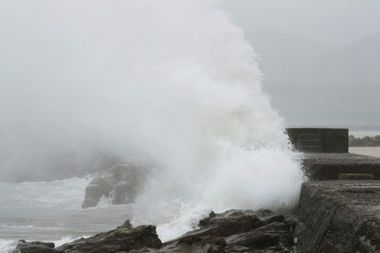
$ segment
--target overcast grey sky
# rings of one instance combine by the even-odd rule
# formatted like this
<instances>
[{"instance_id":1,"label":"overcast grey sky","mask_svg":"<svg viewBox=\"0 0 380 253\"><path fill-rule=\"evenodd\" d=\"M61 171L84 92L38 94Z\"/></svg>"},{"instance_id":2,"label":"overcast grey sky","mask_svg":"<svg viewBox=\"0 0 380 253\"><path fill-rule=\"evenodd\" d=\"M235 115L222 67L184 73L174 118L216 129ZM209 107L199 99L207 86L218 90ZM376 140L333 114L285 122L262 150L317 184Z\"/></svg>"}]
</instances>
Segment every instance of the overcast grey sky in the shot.
<instances>
[{"instance_id":1,"label":"overcast grey sky","mask_svg":"<svg viewBox=\"0 0 380 253\"><path fill-rule=\"evenodd\" d=\"M223 4L225 9L230 13L232 18L244 31L245 35L260 57L260 68L264 75L264 87L272 98L272 103L285 119L288 125L292 126L296 125L309 126L321 125L325 126L372 125L380 125L380 1L375 0L227 0Z\"/></svg>"},{"instance_id":2,"label":"overcast grey sky","mask_svg":"<svg viewBox=\"0 0 380 253\"><path fill-rule=\"evenodd\" d=\"M380 31L380 1L376 0L231 0L224 3L225 7L231 14L236 23L249 33L255 30L271 29L303 36L333 45L341 46L346 45L354 41Z\"/></svg>"},{"instance_id":3,"label":"overcast grey sky","mask_svg":"<svg viewBox=\"0 0 380 253\"><path fill-rule=\"evenodd\" d=\"M235 23L243 29L246 37L260 57L260 68L264 76L264 86L267 92L272 98L272 104L281 114L289 125L380 125L380 75L378 70L380 65L380 0L223 0L222 5L230 14ZM28 34L27 44L32 46L35 36L33 29L21 22L8 23L7 19L11 20L30 16L37 20L46 10L37 6L34 2L23 1L23 8L4 0L0 0L2 6L8 6L8 10L0 10L0 28L5 39L17 38L20 30ZM14 58L10 50L5 50L1 57L9 62ZM56 30L47 38L52 41L60 40ZM20 46L20 52L29 48L13 42L14 46ZM47 29L48 24L41 22L41 29ZM38 0L42 2L53 4L47 0ZM7 40L0 40L0 47ZM52 54L48 49L46 54Z\"/></svg>"}]
</instances>

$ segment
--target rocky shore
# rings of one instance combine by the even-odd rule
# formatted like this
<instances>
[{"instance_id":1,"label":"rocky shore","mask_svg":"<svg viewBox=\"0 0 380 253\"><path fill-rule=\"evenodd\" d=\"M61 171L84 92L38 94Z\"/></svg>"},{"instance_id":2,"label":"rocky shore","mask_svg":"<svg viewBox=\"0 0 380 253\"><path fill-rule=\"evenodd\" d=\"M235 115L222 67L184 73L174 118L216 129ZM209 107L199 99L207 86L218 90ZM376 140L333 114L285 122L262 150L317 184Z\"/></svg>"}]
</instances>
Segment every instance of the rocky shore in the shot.
<instances>
[{"instance_id":1,"label":"rocky shore","mask_svg":"<svg viewBox=\"0 0 380 253\"><path fill-rule=\"evenodd\" d=\"M86 239L82 238L55 248L54 243L34 242L27 242L21 239L13 253L98 253L173 253L177 252L208 253L271 253L277 252L281 253L290 252L295 252L295 245L297 233L297 221L292 217L278 214L266 209L258 211L246 210L231 210L218 214L211 212L209 216L199 221L198 228L183 235L171 241L166 242L162 242L157 235L155 227L150 225L134 227L127 221L122 225L111 231L98 234L92 237Z\"/></svg>"},{"instance_id":2,"label":"rocky shore","mask_svg":"<svg viewBox=\"0 0 380 253\"><path fill-rule=\"evenodd\" d=\"M134 227L127 221L122 225L111 231L98 234L89 238L83 238L57 247L52 243L20 241L13 253L82 253L86 252L95 253L188 253L283 253L287 252L318 253L346 253L350 252L371 253L380 252L380 222L379 218L380 188L380 183L376 180L365 181L361 180L353 180L349 181L311 181L303 184L299 203L294 212L297 218L293 218L293 214L279 214L266 209L256 211L248 210L231 210L217 214L212 212L205 218L199 221L198 226L191 231L171 241L162 242L156 232L156 228L150 225Z\"/></svg>"}]
</instances>

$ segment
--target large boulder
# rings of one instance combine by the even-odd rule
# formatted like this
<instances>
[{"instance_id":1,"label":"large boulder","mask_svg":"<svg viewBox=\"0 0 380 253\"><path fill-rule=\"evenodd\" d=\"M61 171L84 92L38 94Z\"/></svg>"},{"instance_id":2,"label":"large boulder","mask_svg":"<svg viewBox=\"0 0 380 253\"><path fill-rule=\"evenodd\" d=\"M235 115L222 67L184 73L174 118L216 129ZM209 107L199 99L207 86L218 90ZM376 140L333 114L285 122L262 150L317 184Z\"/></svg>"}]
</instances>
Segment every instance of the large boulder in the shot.
<instances>
[{"instance_id":1,"label":"large boulder","mask_svg":"<svg viewBox=\"0 0 380 253\"><path fill-rule=\"evenodd\" d=\"M36 242L27 242L24 240L20 240L17 245L16 249L12 252L15 253L60 253L62 252L53 248L55 248L55 244L53 243L47 243L35 241Z\"/></svg>"},{"instance_id":2,"label":"large boulder","mask_svg":"<svg viewBox=\"0 0 380 253\"><path fill-rule=\"evenodd\" d=\"M219 214L211 213L207 218L203 219L199 222L199 229L189 232L178 238L165 244L159 251L164 253L179 252L191 252L204 253L213 252L217 253L222 252L232 253L237 252L261 252L265 253L274 252L289 252L294 246L293 232L295 223L294 219L273 213L269 210L261 210L256 212L249 210L232 210Z\"/></svg>"},{"instance_id":3,"label":"large boulder","mask_svg":"<svg viewBox=\"0 0 380 253\"><path fill-rule=\"evenodd\" d=\"M126 164L117 164L112 167L103 175L94 178L86 188L84 201L82 203L82 208L93 207L97 205L102 197L107 198L111 200L112 204L116 205L121 204L125 204L133 202L140 188L142 187L146 173L145 167Z\"/></svg>"},{"instance_id":4,"label":"large boulder","mask_svg":"<svg viewBox=\"0 0 380 253\"><path fill-rule=\"evenodd\" d=\"M113 189L112 185L110 181L103 177L95 177L86 188L85 193L85 198L82 204L82 208L84 208L93 207L97 205L99 201L103 196L107 198L110 196Z\"/></svg>"},{"instance_id":5,"label":"large boulder","mask_svg":"<svg viewBox=\"0 0 380 253\"><path fill-rule=\"evenodd\" d=\"M156 228L153 226L141 226L133 228L128 221L125 224L111 231L105 233L101 233L89 238L77 240L71 243L65 244L58 248L56 250L66 253L82 253L86 252L97 253L105 253L128 252L132 250L139 250L145 248L159 248L162 244L156 232Z\"/></svg>"}]
</instances>

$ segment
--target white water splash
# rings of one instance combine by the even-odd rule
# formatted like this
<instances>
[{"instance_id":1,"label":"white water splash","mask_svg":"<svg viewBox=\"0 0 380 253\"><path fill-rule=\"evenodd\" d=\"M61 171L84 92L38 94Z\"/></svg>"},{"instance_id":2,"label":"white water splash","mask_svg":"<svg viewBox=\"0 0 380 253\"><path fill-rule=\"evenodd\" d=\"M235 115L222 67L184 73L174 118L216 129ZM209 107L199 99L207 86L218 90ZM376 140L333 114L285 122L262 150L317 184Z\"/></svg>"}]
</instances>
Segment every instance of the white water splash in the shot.
<instances>
[{"instance_id":1,"label":"white water splash","mask_svg":"<svg viewBox=\"0 0 380 253\"><path fill-rule=\"evenodd\" d=\"M284 133L282 120L273 109L261 86L261 75L257 67L253 50L245 40L242 31L231 22L227 14L218 8L216 0L148 0L122 1L86 0L80 1L68 0L64 1L22 1L24 5L9 4L6 8L0 8L0 15L14 24L10 29L6 21L0 24L0 29L8 34L2 42L0 64L6 69L0 77L1 92L0 107L2 132L0 148L3 152L1 174L5 177L25 178L57 173L61 175L83 167L96 150L111 154L124 160L145 158L157 165L148 176L144 190L140 192L135 204L134 223L152 223L157 224L164 240L189 230L193 221L210 209L218 211L230 208L258 208L291 204L297 197L302 178L298 163L290 151L287 137ZM16 10L19 16L9 15Z\"/></svg>"},{"instance_id":2,"label":"white water splash","mask_svg":"<svg viewBox=\"0 0 380 253\"><path fill-rule=\"evenodd\" d=\"M17 245L17 241L13 240L4 240L0 239L0 253L8 253L13 251Z\"/></svg>"}]
</instances>

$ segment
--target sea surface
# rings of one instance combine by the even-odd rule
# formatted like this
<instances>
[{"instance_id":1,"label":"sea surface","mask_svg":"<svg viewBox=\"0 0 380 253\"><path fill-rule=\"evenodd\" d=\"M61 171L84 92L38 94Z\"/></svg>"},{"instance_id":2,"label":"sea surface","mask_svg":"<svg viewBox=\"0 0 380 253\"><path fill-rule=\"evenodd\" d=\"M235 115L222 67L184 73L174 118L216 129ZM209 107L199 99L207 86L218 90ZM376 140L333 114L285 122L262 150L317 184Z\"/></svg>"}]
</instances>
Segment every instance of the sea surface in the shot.
<instances>
[{"instance_id":1,"label":"sea surface","mask_svg":"<svg viewBox=\"0 0 380 253\"><path fill-rule=\"evenodd\" d=\"M92 178L71 178L73 179L60 180L48 182L3 183L0 183L0 253L5 253L13 250L16 244L19 239L31 240L52 241L59 245L81 237L85 237L89 236L112 229L121 224L129 218L132 207L127 205L111 206L107 200L103 200L98 207L84 210L80 208L84 195L85 187Z\"/></svg>"}]
</instances>

